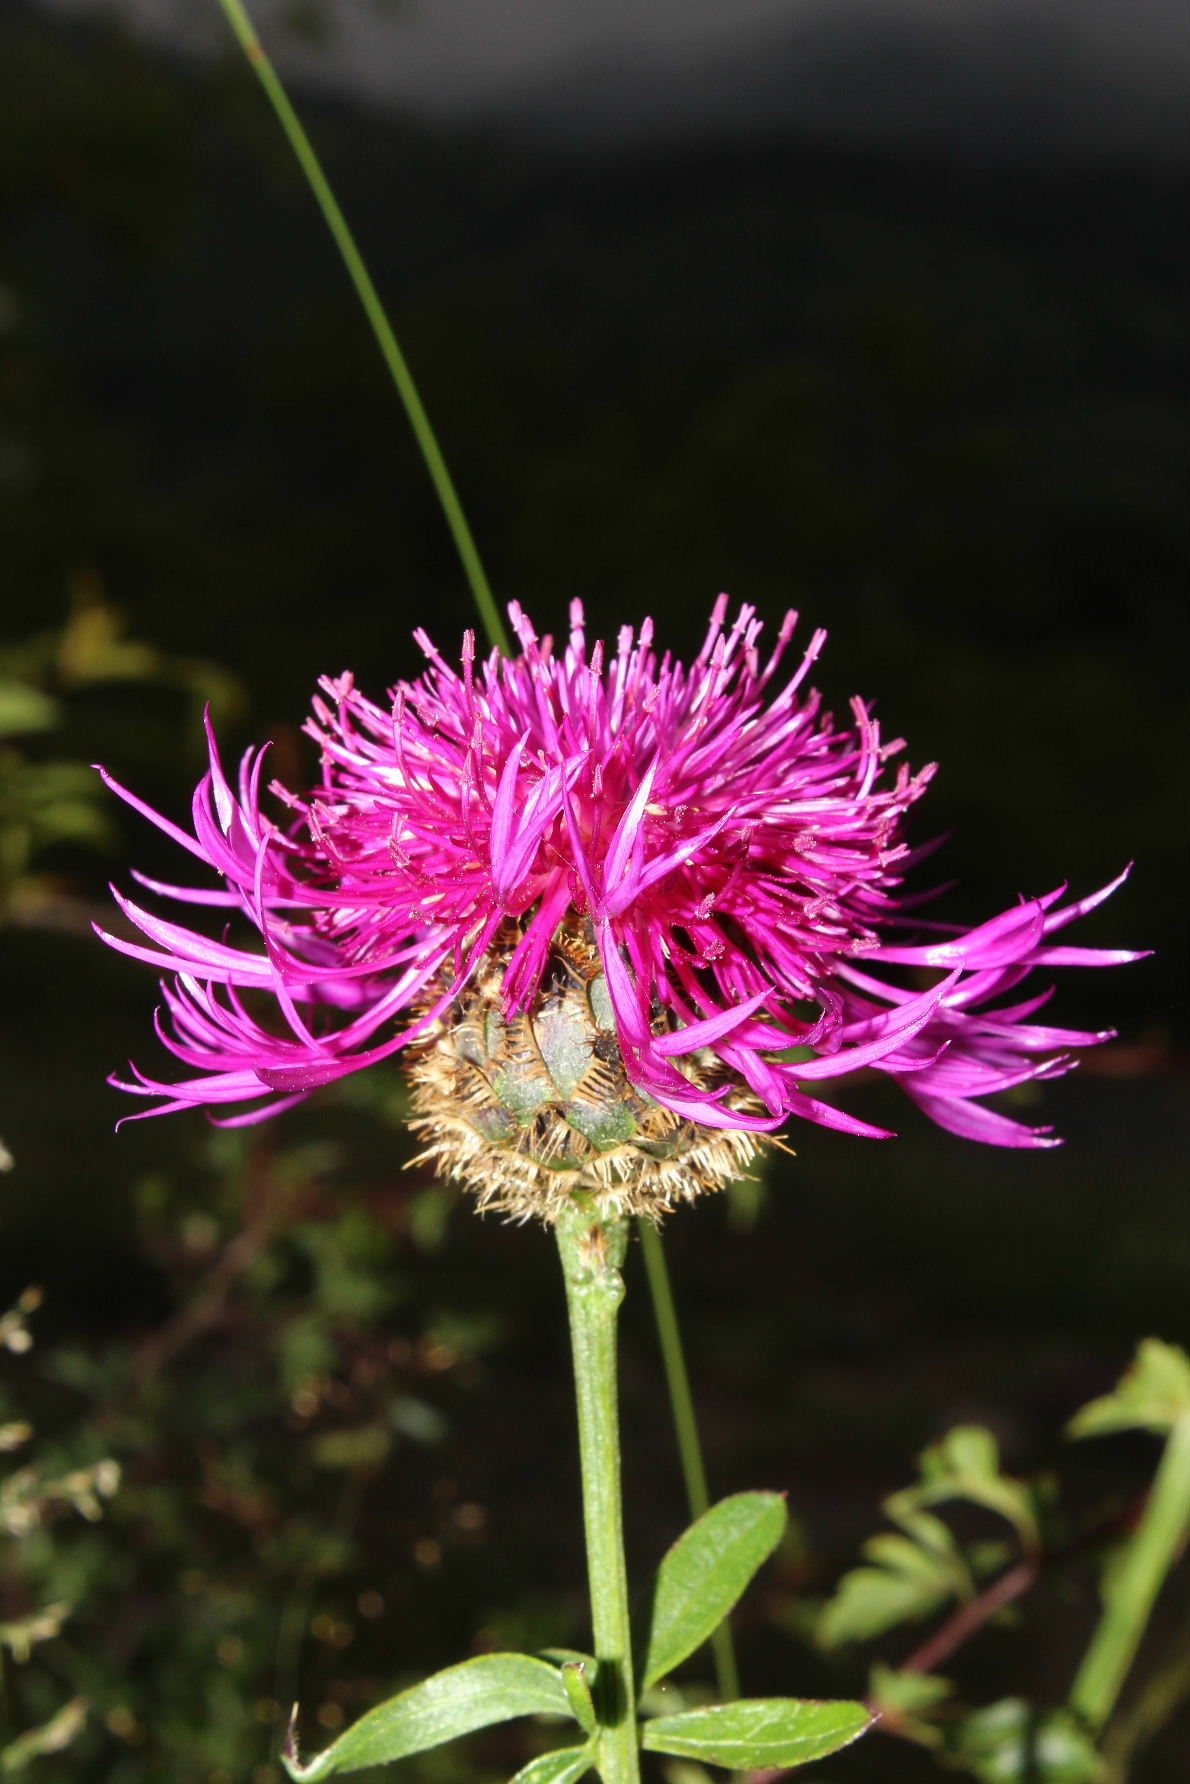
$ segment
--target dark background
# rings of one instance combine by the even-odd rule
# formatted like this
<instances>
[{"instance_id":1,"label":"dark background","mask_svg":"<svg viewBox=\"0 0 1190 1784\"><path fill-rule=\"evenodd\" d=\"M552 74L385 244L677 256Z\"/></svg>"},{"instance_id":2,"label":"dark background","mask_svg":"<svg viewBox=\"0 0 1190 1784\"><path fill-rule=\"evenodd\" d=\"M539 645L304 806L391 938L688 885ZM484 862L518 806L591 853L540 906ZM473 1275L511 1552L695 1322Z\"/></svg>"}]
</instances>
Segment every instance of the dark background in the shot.
<instances>
[{"instance_id":1,"label":"dark background","mask_svg":"<svg viewBox=\"0 0 1190 1784\"><path fill-rule=\"evenodd\" d=\"M1141 1335L1180 1336L1184 1009L1185 171L1176 152L959 140L945 129L851 134L688 117L664 131L568 135L536 116L431 121L319 91L298 97L433 415L497 592L556 629L577 594L596 637L652 613L665 646L691 651L720 588L756 605L774 630L787 604L832 633L819 678L837 705L862 692L917 763L942 762L919 835L954 830L942 859L957 916L973 920L1066 879L1082 894L1136 858L1134 878L1074 939L1154 948L1154 959L1116 973L1063 975L1056 1015L1121 1037L1023 1108L1068 1136L1061 1153L997 1153L940 1134L877 1083L857 1087L848 1105L903 1132L879 1148L807 1128L771 1171L759 1211L741 1197L674 1216L667 1229L715 1488L786 1487L818 1559L791 1557L745 1613L744 1660L751 1692L862 1690L860 1662L827 1665L797 1641L797 1594L827 1591L926 1442L960 1419L990 1424L1014 1469L1073 1465L1075 1504L1135 1488L1152 1458L1143 1443L1069 1461L1056 1435L1070 1411L1114 1380ZM11 645L105 601L187 677L60 679L64 727L31 749L95 758L180 815L199 762L193 686L215 689L229 746L272 736L282 773L303 773L299 725L318 675L348 667L374 696L419 665L410 630L425 623L449 657L473 614L422 468L334 252L259 93L231 56L212 62L11 3L0 18L0 514L5 640ZM339 1190L387 1233L377 1313L426 1363L425 1400L452 1428L361 1487L346 1522L396 1610L376 1626L379 1681L462 1657L481 1625L510 1640L582 1640L577 1502L558 1294L543 1234L453 1214L443 1249L417 1223L431 1203L384 1118L346 1102L306 1108L255 1143L260 1171L330 1134L341 1149L310 1206L330 1219ZM173 875L178 863L126 813L107 860L67 843L35 862L53 897L11 907L0 939L6 1140L17 1161L0 1201L2 1287L46 1286L45 1342L129 1355L175 1323L243 1219L243 1174L216 1194L198 1116L110 1132L121 1106L104 1073L150 1053L151 976L92 943L84 920L129 861ZM624 1360L631 1545L648 1564L680 1526L681 1506L642 1281L633 1283ZM987 1632L952 1669L974 1702L1013 1690L1059 1701L1091 1613L1089 1575L1080 1601L1044 1603L1026 1638ZM117 1727L60 1776L237 1780L248 1772L124 1742ZM260 1308L197 1345L193 1405L248 1354ZM885 1741L827 1768L840 1777L928 1778L929 1756ZM481 1504L485 1531L454 1554L427 1507ZM447 1309L469 1331L438 1375L428 1350ZM267 1437L280 1477L296 1465L279 1428ZM157 1242L161 1207L196 1244ZM44 1419L68 1421L76 1406L48 1390ZM1157 1745L1136 1778L1173 1776ZM128 1667L150 1667L140 1635L127 1638ZM287 1321L308 1279L293 1267Z\"/></svg>"}]
</instances>

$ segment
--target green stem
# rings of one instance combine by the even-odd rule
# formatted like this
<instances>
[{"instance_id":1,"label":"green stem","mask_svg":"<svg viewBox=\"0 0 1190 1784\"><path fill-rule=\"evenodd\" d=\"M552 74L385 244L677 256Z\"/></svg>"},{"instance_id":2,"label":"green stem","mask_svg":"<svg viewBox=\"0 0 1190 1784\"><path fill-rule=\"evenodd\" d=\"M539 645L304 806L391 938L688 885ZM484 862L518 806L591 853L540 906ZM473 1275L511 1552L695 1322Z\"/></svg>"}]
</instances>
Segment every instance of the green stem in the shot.
<instances>
[{"instance_id":1,"label":"green stem","mask_svg":"<svg viewBox=\"0 0 1190 1784\"><path fill-rule=\"evenodd\" d=\"M678 1319L660 1232L654 1223L643 1218L638 1223L642 1254L654 1310L680 1460L692 1520L696 1520L710 1508L709 1490ZM724 1620L710 1637L719 1697L725 1703L740 1696L740 1681L729 1620Z\"/></svg>"},{"instance_id":2,"label":"green stem","mask_svg":"<svg viewBox=\"0 0 1190 1784\"><path fill-rule=\"evenodd\" d=\"M1072 1688L1069 1701L1071 1709L1093 1729L1100 1728L1111 1713L1149 1619L1154 1600L1184 1541L1190 1524L1190 1415L1185 1415L1172 1428L1141 1519L1124 1552L1115 1561L1104 1594L1103 1612Z\"/></svg>"},{"instance_id":3,"label":"green stem","mask_svg":"<svg viewBox=\"0 0 1190 1784\"><path fill-rule=\"evenodd\" d=\"M240 0L218 0L246 56L255 71L308 182L345 265L402 402L421 451L491 646L506 655L509 651L508 638L455 488L412 376L363 259L314 150Z\"/></svg>"},{"instance_id":4,"label":"green stem","mask_svg":"<svg viewBox=\"0 0 1190 1784\"><path fill-rule=\"evenodd\" d=\"M585 1528L595 1653L597 1660L596 1701L600 1724L598 1769L605 1784L639 1784L640 1775L627 1584L623 1540L615 1323L624 1290L619 1268L626 1250L628 1223L626 1219L605 1219L575 1203L560 1216L556 1229L563 1269L570 1322L578 1416Z\"/></svg>"}]
</instances>

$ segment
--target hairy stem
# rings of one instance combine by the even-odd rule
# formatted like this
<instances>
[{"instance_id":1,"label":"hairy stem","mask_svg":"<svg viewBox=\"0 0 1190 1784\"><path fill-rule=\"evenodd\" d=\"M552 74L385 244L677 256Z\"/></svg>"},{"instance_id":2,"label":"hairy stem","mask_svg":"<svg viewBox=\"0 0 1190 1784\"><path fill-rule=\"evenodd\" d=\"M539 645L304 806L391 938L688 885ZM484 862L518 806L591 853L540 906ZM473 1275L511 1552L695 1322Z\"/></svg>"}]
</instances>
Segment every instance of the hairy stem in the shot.
<instances>
[{"instance_id":1,"label":"hairy stem","mask_svg":"<svg viewBox=\"0 0 1190 1784\"><path fill-rule=\"evenodd\" d=\"M605 1784L639 1784L640 1775L627 1584L623 1540L616 1345L616 1320L624 1289L619 1267L626 1251L628 1221L604 1218L575 1204L560 1217L556 1227L569 1312L578 1416L585 1527L595 1654L598 1662L596 1701L599 1720L599 1770Z\"/></svg>"},{"instance_id":2,"label":"hairy stem","mask_svg":"<svg viewBox=\"0 0 1190 1784\"><path fill-rule=\"evenodd\" d=\"M638 1223L643 1258L654 1310L680 1460L691 1517L695 1520L709 1509L709 1491L679 1324L660 1232L653 1222L641 1219ZM720 1701L730 1702L740 1695L739 1675L729 1621L725 1619L710 1637Z\"/></svg>"},{"instance_id":3,"label":"hairy stem","mask_svg":"<svg viewBox=\"0 0 1190 1784\"><path fill-rule=\"evenodd\" d=\"M342 258L399 395L422 454L489 641L500 653L508 654L508 638L455 487L412 376L362 256L313 147L263 46L241 0L218 0L240 44L259 79L304 174Z\"/></svg>"}]
</instances>

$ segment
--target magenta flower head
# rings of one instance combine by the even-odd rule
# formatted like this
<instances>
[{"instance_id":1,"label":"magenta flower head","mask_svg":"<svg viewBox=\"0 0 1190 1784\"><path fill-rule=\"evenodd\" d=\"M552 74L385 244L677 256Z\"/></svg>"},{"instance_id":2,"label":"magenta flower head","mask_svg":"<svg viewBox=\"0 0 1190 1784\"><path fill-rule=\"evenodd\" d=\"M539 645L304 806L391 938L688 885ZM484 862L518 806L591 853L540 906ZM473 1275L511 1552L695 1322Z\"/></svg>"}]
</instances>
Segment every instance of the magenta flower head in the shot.
<instances>
[{"instance_id":1,"label":"magenta flower head","mask_svg":"<svg viewBox=\"0 0 1190 1784\"><path fill-rule=\"evenodd\" d=\"M190 834L111 781L112 788L218 877L210 890L142 881L153 894L223 914L215 934L165 919L115 894L141 939L104 933L111 946L169 972L157 1032L187 1073L166 1083L139 1072L118 1087L150 1100L149 1115L199 1105L236 1124L257 1121L332 1081L404 1051L411 1062L420 1126L439 1165L513 1212L552 1215L575 1187L648 1212L729 1179L763 1139L795 1117L863 1136L885 1135L817 1094L822 1082L873 1068L893 1077L933 1121L964 1137L1010 1146L1051 1146L1053 1136L985 1106L988 1095L1069 1069L1071 1050L1110 1038L1037 1021L1051 990L1019 991L1033 968L1130 962L1135 952L1070 947L1053 938L1115 888L1064 904L1061 890L1025 900L971 930L922 919L900 886L915 860L904 825L934 770L910 771L860 699L838 727L805 680L826 636L817 631L792 675L778 673L797 620L789 613L766 660L759 651L761 623L746 605L731 624L721 597L700 654L689 667L653 651L651 623L622 631L614 655L586 643L578 604L564 650L509 608L521 654L479 662L469 633L457 670L418 632L428 668L376 705L345 675L324 681L306 729L321 747L321 780L302 797L274 785L275 817L261 808L263 751L246 754L233 787L210 734L210 766L195 793Z\"/></svg>"}]
</instances>

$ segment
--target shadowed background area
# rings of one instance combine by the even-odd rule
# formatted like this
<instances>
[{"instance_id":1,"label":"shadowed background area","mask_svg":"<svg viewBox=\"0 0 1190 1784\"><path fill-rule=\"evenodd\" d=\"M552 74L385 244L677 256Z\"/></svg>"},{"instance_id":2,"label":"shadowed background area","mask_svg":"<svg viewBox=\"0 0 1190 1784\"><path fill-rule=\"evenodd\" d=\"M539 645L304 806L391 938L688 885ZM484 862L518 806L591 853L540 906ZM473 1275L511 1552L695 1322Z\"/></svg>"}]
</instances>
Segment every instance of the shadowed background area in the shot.
<instances>
[{"instance_id":1,"label":"shadowed background area","mask_svg":"<svg viewBox=\"0 0 1190 1784\"><path fill-rule=\"evenodd\" d=\"M667 1229L716 1491L780 1486L804 1532L744 1607L741 1642L749 1691L862 1691L865 1654L825 1659L806 1643L807 1603L831 1589L926 1442L959 1420L990 1425L1013 1469L1070 1471L1074 1509L1144 1484L1146 1446L1070 1456L1056 1433L1149 1332L1179 1338L1184 1143L1185 126L1171 70L1185 25L1173 6L1000 9L911 5L684 7L488 7L274 8L278 49L438 427L496 591L556 630L579 595L595 637L652 614L664 646L696 650L717 592L832 633L817 679L837 707L863 693L915 763L941 761L915 836L954 831L934 869L965 922L1065 880L1081 895L1136 858L1134 878L1076 939L1157 950L1142 966L1062 978L1054 1019L1121 1033L1079 1072L1018 1104L1068 1136L1063 1151L1021 1156L963 1145L864 1083L848 1106L902 1133L882 1147L805 1129L757 1189L675 1216ZM4 1372L62 1454L119 1453L127 1482L104 1524L62 1543L80 1607L70 1661L9 1681L17 1721L50 1711L72 1681L98 1707L71 1753L39 1762L44 1778L265 1784L290 1697L312 1705L311 1744L402 1678L489 1645L586 1640L561 1298L543 1235L476 1219L405 1164L400 1081L360 1082L244 1139L213 1138L196 1115L110 1133L121 1107L104 1074L151 1055L152 975L91 941L107 876L180 872L165 843L72 774L94 758L179 818L201 765L197 712L211 699L229 753L271 736L279 775L299 782L312 762L298 731L318 675L350 667L371 695L417 671L416 624L452 656L473 613L419 459L322 225L255 86L228 49L216 9L58 4L0 16L0 496L4 594L0 978L5 1068L0 1130L17 1163L0 1190L0 1301L35 1278L48 1293L33 1361ZM683 1522L645 1293L637 1273L624 1350L631 1546L648 1566ZM989 1628L950 1667L969 1699L1062 1696L1094 1599L1090 1571L1071 1597L1043 1591L1024 1638ZM934 1775L924 1751L885 1739L832 1762L823 1776L916 1780ZM507 1777L524 1756L498 1739L408 1767L424 1780ZM1147 1747L1130 1778L1172 1779L1177 1743Z\"/></svg>"}]
</instances>

